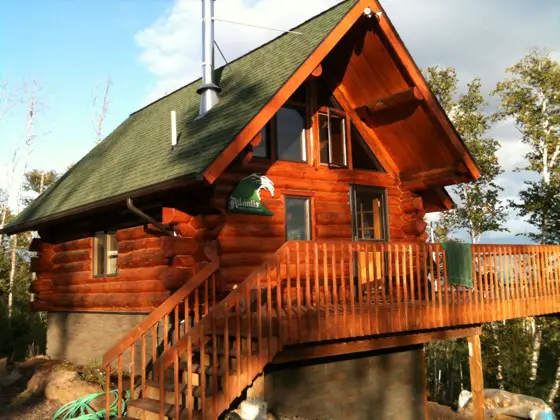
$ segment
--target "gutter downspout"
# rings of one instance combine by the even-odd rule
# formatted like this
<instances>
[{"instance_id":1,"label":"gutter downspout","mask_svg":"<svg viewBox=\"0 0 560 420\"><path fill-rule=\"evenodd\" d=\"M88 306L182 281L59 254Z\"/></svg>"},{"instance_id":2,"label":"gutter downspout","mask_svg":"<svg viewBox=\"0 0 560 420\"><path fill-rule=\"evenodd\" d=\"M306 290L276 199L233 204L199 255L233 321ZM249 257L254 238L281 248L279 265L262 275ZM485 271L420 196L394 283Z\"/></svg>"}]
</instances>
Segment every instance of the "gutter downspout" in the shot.
<instances>
[{"instance_id":1,"label":"gutter downspout","mask_svg":"<svg viewBox=\"0 0 560 420\"><path fill-rule=\"evenodd\" d=\"M130 211L148 222L156 227L165 234L169 236L175 236L175 233L171 231L163 224L157 221L153 218L145 213L135 206L132 199L128 198L126 202L127 207Z\"/></svg>"}]
</instances>

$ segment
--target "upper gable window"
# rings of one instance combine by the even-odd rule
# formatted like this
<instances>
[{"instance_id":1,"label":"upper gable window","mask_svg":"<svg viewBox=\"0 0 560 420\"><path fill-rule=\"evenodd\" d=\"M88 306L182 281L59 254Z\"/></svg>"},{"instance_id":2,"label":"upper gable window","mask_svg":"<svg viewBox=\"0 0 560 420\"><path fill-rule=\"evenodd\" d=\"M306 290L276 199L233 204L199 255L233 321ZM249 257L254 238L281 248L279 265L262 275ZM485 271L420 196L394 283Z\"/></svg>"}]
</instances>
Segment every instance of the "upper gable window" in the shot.
<instances>
[{"instance_id":1,"label":"upper gable window","mask_svg":"<svg viewBox=\"0 0 560 420\"><path fill-rule=\"evenodd\" d=\"M351 131L352 163L354 169L375 171L380 172L385 172L383 168L360 133L355 126L351 123Z\"/></svg>"},{"instance_id":2,"label":"upper gable window","mask_svg":"<svg viewBox=\"0 0 560 420\"><path fill-rule=\"evenodd\" d=\"M302 162L307 162L306 123L306 111L304 107L286 106L280 109L276 115L277 155L279 160Z\"/></svg>"},{"instance_id":3,"label":"upper gable window","mask_svg":"<svg viewBox=\"0 0 560 420\"><path fill-rule=\"evenodd\" d=\"M346 118L343 113L327 108L326 112L319 112L318 116L319 130L320 162L326 164L339 167L347 167L347 157Z\"/></svg>"},{"instance_id":4,"label":"upper gable window","mask_svg":"<svg viewBox=\"0 0 560 420\"><path fill-rule=\"evenodd\" d=\"M270 137L270 126L268 123L261 131L262 140L258 146L254 148L253 153L254 157L264 158L268 159L271 158Z\"/></svg>"}]
</instances>

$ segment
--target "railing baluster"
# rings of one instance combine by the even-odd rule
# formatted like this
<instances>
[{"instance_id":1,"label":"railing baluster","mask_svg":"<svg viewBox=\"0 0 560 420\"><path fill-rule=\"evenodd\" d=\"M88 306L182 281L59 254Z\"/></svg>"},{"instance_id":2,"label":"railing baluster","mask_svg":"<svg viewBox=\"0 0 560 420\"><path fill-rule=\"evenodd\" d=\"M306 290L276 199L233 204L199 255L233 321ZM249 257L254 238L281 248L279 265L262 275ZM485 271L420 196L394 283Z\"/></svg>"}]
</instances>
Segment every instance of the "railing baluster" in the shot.
<instances>
[{"instance_id":1,"label":"railing baluster","mask_svg":"<svg viewBox=\"0 0 560 420\"><path fill-rule=\"evenodd\" d=\"M235 322L236 326L236 367L237 385L236 394L242 391L241 384L241 318L240 311L241 313L240 302L240 297L236 296L235 304L236 316Z\"/></svg>"},{"instance_id":2,"label":"railing baluster","mask_svg":"<svg viewBox=\"0 0 560 420\"><path fill-rule=\"evenodd\" d=\"M347 316L347 309L348 303L347 299L345 267L345 257L344 259L345 251L344 245L345 244L341 243L340 248L340 262L341 282L340 280L341 288L341 294L342 300L341 304L342 322L342 334L346 337L348 333Z\"/></svg>"},{"instance_id":3,"label":"railing baluster","mask_svg":"<svg viewBox=\"0 0 560 420\"><path fill-rule=\"evenodd\" d=\"M406 246L408 249L409 274L410 278L410 295L409 304L412 308L412 317L413 325L418 325L418 321L416 312L415 297L415 292L416 287L415 283L416 281L414 269L414 261L412 249L412 245L409 244Z\"/></svg>"},{"instance_id":4,"label":"railing baluster","mask_svg":"<svg viewBox=\"0 0 560 420\"><path fill-rule=\"evenodd\" d=\"M111 370L110 366L106 366L105 369L105 418L106 420L110 420L111 416L110 412L111 396L111 380L110 382L111 374Z\"/></svg>"},{"instance_id":5,"label":"railing baluster","mask_svg":"<svg viewBox=\"0 0 560 420\"><path fill-rule=\"evenodd\" d=\"M135 380L136 376L135 367L135 346L133 345L130 349L130 396L131 398L135 398Z\"/></svg>"},{"instance_id":6,"label":"railing baluster","mask_svg":"<svg viewBox=\"0 0 560 420\"><path fill-rule=\"evenodd\" d=\"M350 336L355 336L355 332L354 327L356 323L355 302L356 298L355 293L355 287L356 287L354 279L354 263L353 248L353 244L348 244L348 249L347 247L348 252L349 270L349 279L351 298L351 310L352 316L350 324Z\"/></svg>"},{"instance_id":7,"label":"railing baluster","mask_svg":"<svg viewBox=\"0 0 560 420\"><path fill-rule=\"evenodd\" d=\"M282 285L281 272L281 263L280 256L275 256L276 270L276 292L277 312L279 335L278 340L280 340L278 344L280 348L284 342L282 314L283 311L282 302L281 283Z\"/></svg>"},{"instance_id":8,"label":"railing baluster","mask_svg":"<svg viewBox=\"0 0 560 420\"><path fill-rule=\"evenodd\" d=\"M180 326L179 313L179 306L176 306L173 311L174 315L174 344L178 343L179 339Z\"/></svg>"},{"instance_id":9,"label":"railing baluster","mask_svg":"<svg viewBox=\"0 0 560 420\"><path fill-rule=\"evenodd\" d=\"M424 285L425 303L426 307L425 312L426 327L431 327L432 325L431 307L433 304L433 299L431 302L431 293L433 290L433 283L430 287L430 282L432 281L433 277L430 276L430 272L428 268L428 263L429 259L428 252L428 248L427 244L423 243L421 245L421 260L423 261L424 279Z\"/></svg>"},{"instance_id":10,"label":"railing baluster","mask_svg":"<svg viewBox=\"0 0 560 420\"><path fill-rule=\"evenodd\" d=\"M226 301L224 304L225 321L224 332L224 370L223 387L223 391L226 401L231 401L230 382L229 380L230 376L230 369L229 365L230 361L230 348L229 325L229 307Z\"/></svg>"},{"instance_id":11,"label":"railing baluster","mask_svg":"<svg viewBox=\"0 0 560 420\"><path fill-rule=\"evenodd\" d=\"M200 395L201 405L201 410L202 418L207 418L206 405L206 341L206 337L205 326L202 322L200 326L199 351L200 357L199 380Z\"/></svg>"},{"instance_id":12,"label":"railing baluster","mask_svg":"<svg viewBox=\"0 0 560 420\"><path fill-rule=\"evenodd\" d=\"M394 265L395 263L394 272L395 284L396 305L397 315L396 319L397 323L397 328L400 332L402 330L401 311L401 304L402 288L400 280L401 271L400 266L399 244L395 244L392 246L394 253ZM392 300L395 300L394 296Z\"/></svg>"},{"instance_id":13,"label":"railing baluster","mask_svg":"<svg viewBox=\"0 0 560 420\"><path fill-rule=\"evenodd\" d=\"M141 337L141 386L142 396L146 395L146 334L144 333Z\"/></svg>"},{"instance_id":14,"label":"railing baluster","mask_svg":"<svg viewBox=\"0 0 560 420\"><path fill-rule=\"evenodd\" d=\"M174 354L173 367L174 383L174 387L173 391L174 395L175 415L175 419L179 419L180 411L180 407L179 388L180 384L179 379L179 355L175 350ZM164 378L160 380L164 383Z\"/></svg>"},{"instance_id":15,"label":"railing baluster","mask_svg":"<svg viewBox=\"0 0 560 420\"><path fill-rule=\"evenodd\" d=\"M332 269L333 295L334 327L332 330L334 334L335 338L339 338L339 327L338 318L339 306L337 284L338 284L337 275L336 253L336 249L335 243L331 243L331 257Z\"/></svg>"},{"instance_id":16,"label":"railing baluster","mask_svg":"<svg viewBox=\"0 0 560 420\"><path fill-rule=\"evenodd\" d=\"M365 293L367 316L366 329L368 330L364 333L370 335L372 332L372 324L371 326L372 318L371 310L372 304L372 295L371 291L372 287L371 270L371 266L369 250L367 244L361 244L360 248L364 255L365 263L365 267L361 269L363 272L365 268L366 286L366 293ZM363 318L364 314L362 312L361 317Z\"/></svg>"},{"instance_id":17,"label":"railing baluster","mask_svg":"<svg viewBox=\"0 0 560 420\"><path fill-rule=\"evenodd\" d=\"M456 301L455 296L457 293L457 287L453 285L450 285L449 281L447 265L447 260L444 249L441 254L443 270L443 276L445 287L447 291L447 295L446 299L447 303L447 310L448 322L447 320L448 325L451 323L455 323L457 314L456 312L455 301ZM451 294L451 299L449 299L449 294Z\"/></svg>"},{"instance_id":18,"label":"railing baluster","mask_svg":"<svg viewBox=\"0 0 560 420\"><path fill-rule=\"evenodd\" d=\"M152 366L158 358L157 352L157 348L158 342L157 344L158 338L158 334L157 332L158 324L157 324L152 327ZM152 374L152 380L156 380L157 378L157 374L153 369Z\"/></svg>"},{"instance_id":19,"label":"railing baluster","mask_svg":"<svg viewBox=\"0 0 560 420\"><path fill-rule=\"evenodd\" d=\"M300 243L298 240L296 243L296 298L297 320L297 338L300 343L302 339L301 331L302 329L301 298L301 280L300 257Z\"/></svg>"},{"instance_id":20,"label":"railing baluster","mask_svg":"<svg viewBox=\"0 0 560 420\"><path fill-rule=\"evenodd\" d=\"M267 287L267 308L268 330L268 349L267 360L271 361L273 356L272 353L273 322L272 317L272 300L271 277L271 272L270 267L267 263L266 267Z\"/></svg>"},{"instance_id":21,"label":"railing baluster","mask_svg":"<svg viewBox=\"0 0 560 420\"><path fill-rule=\"evenodd\" d=\"M199 308L200 310L199 303L199 288L194 289L194 293L193 312L194 310L193 317L193 324L194 324L198 323L199 319Z\"/></svg>"},{"instance_id":22,"label":"railing baluster","mask_svg":"<svg viewBox=\"0 0 560 420\"><path fill-rule=\"evenodd\" d=\"M247 378L252 377L251 364L252 366L252 348L251 325L252 319L250 299L250 291L249 287L246 287L245 292L245 310L247 333L246 331L247 336L246 339L247 351L246 372Z\"/></svg>"},{"instance_id":23,"label":"railing baluster","mask_svg":"<svg viewBox=\"0 0 560 420\"><path fill-rule=\"evenodd\" d=\"M319 259L319 255L318 242L314 242L314 268L315 274L314 273L315 286L315 303L316 307L317 329L316 328L317 335L317 340L321 340L321 309L320 286Z\"/></svg>"},{"instance_id":24,"label":"railing baluster","mask_svg":"<svg viewBox=\"0 0 560 420\"><path fill-rule=\"evenodd\" d=\"M257 358L260 366L262 366L262 358L261 360L263 347L262 341L263 339L262 322L263 317L262 314L262 290L264 290L260 287L262 279L258 282L259 287L257 290Z\"/></svg>"},{"instance_id":25,"label":"railing baluster","mask_svg":"<svg viewBox=\"0 0 560 420\"><path fill-rule=\"evenodd\" d=\"M168 345L169 325L169 315L166 315L164 318L164 332L163 337L164 351L167 351L168 349Z\"/></svg>"},{"instance_id":26,"label":"railing baluster","mask_svg":"<svg viewBox=\"0 0 560 420\"><path fill-rule=\"evenodd\" d=\"M390 243L383 245L387 247L388 271L388 277L387 281L389 285L389 291L388 295L389 303L389 317L388 317L391 326L387 326L389 331L393 331L395 325L394 318L395 320L394 308L395 300L395 296L393 284L393 274L392 247Z\"/></svg>"},{"instance_id":27,"label":"railing baluster","mask_svg":"<svg viewBox=\"0 0 560 420\"><path fill-rule=\"evenodd\" d=\"M210 304L209 297L209 283L210 282L206 281L204 283L204 315L206 315L208 313L209 309L209 302Z\"/></svg>"},{"instance_id":28,"label":"railing baluster","mask_svg":"<svg viewBox=\"0 0 560 420\"><path fill-rule=\"evenodd\" d=\"M291 342L293 340L291 335L292 329L291 323L292 313L292 309L291 290L292 286L291 269L290 248L288 246L286 249L286 257L287 279L287 291L286 289L287 295L286 309L287 313L287 331L288 341Z\"/></svg>"},{"instance_id":29,"label":"railing baluster","mask_svg":"<svg viewBox=\"0 0 560 420\"><path fill-rule=\"evenodd\" d=\"M406 247L403 243L396 246L400 257L401 270L402 298L402 305L404 313L404 324L405 328L409 328L408 300L409 292L409 284L407 270L406 251ZM402 323L401 326L402 329Z\"/></svg>"},{"instance_id":30,"label":"railing baluster","mask_svg":"<svg viewBox=\"0 0 560 420\"><path fill-rule=\"evenodd\" d=\"M187 333L187 399L186 397L187 406L188 420L193 420L194 404L195 399L193 393L193 359L192 344L192 340L191 336ZM199 368L199 372L201 371Z\"/></svg>"},{"instance_id":31,"label":"railing baluster","mask_svg":"<svg viewBox=\"0 0 560 420\"><path fill-rule=\"evenodd\" d=\"M325 337L330 339L330 326L329 322L330 314L330 300L328 274L328 255L327 250L326 243L322 242L322 250L323 262L322 266L323 274L324 303L325 309Z\"/></svg>"},{"instance_id":32,"label":"railing baluster","mask_svg":"<svg viewBox=\"0 0 560 420\"><path fill-rule=\"evenodd\" d=\"M165 387L164 389L165 383L165 367L161 364L158 376L160 381L159 382L159 418L160 420L164 420L165 414Z\"/></svg>"},{"instance_id":33,"label":"railing baluster","mask_svg":"<svg viewBox=\"0 0 560 420\"><path fill-rule=\"evenodd\" d=\"M216 317L211 317L212 331L212 393L213 401L212 414L213 418L217 418L219 413L218 412L218 373L218 341L216 329ZM228 376L228 372L224 372L224 380L227 380ZM180 419L177 416L176 419Z\"/></svg>"},{"instance_id":34,"label":"railing baluster","mask_svg":"<svg viewBox=\"0 0 560 420\"><path fill-rule=\"evenodd\" d=\"M123 382L122 384L123 377L122 358L122 354L118 356L117 385L117 390L118 390L117 394L118 402L117 406L118 416L122 418L123 410L122 402L123 400Z\"/></svg>"}]
</instances>

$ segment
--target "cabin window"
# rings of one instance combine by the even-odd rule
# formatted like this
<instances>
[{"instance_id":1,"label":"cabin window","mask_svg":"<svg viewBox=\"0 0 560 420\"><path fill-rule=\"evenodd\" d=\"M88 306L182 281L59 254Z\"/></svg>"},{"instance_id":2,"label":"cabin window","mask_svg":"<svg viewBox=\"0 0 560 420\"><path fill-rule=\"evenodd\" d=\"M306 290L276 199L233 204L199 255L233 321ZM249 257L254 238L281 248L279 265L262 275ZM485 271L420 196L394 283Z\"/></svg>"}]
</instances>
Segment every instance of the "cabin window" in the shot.
<instances>
[{"instance_id":1,"label":"cabin window","mask_svg":"<svg viewBox=\"0 0 560 420\"><path fill-rule=\"evenodd\" d=\"M319 112L318 116L319 128L320 162L326 164L338 167L347 167L346 134L346 118L343 114L326 109L326 112Z\"/></svg>"},{"instance_id":2,"label":"cabin window","mask_svg":"<svg viewBox=\"0 0 560 420\"><path fill-rule=\"evenodd\" d=\"M118 246L115 232L96 232L94 239L94 253L93 270L94 276L108 276L117 274L117 268Z\"/></svg>"},{"instance_id":3,"label":"cabin window","mask_svg":"<svg viewBox=\"0 0 560 420\"><path fill-rule=\"evenodd\" d=\"M279 160L302 162L307 162L306 122L306 111L305 107L286 106L281 108L275 116L277 149L277 155Z\"/></svg>"},{"instance_id":4,"label":"cabin window","mask_svg":"<svg viewBox=\"0 0 560 420\"><path fill-rule=\"evenodd\" d=\"M360 133L355 126L351 123L351 134L352 156L352 164L354 169L375 171L378 172L385 172L383 168Z\"/></svg>"},{"instance_id":5,"label":"cabin window","mask_svg":"<svg viewBox=\"0 0 560 420\"><path fill-rule=\"evenodd\" d=\"M311 240L311 201L310 197L292 196L285 196L285 214L286 236L286 240Z\"/></svg>"},{"instance_id":6,"label":"cabin window","mask_svg":"<svg viewBox=\"0 0 560 420\"><path fill-rule=\"evenodd\" d=\"M353 189L353 215L354 235L357 240L376 241L386 241L387 237L386 212L387 214L385 190L376 188L355 186Z\"/></svg>"},{"instance_id":7,"label":"cabin window","mask_svg":"<svg viewBox=\"0 0 560 420\"><path fill-rule=\"evenodd\" d=\"M255 157L268 159L271 158L270 143L270 126L268 123L261 131L262 140L258 146L253 149L253 154Z\"/></svg>"}]
</instances>

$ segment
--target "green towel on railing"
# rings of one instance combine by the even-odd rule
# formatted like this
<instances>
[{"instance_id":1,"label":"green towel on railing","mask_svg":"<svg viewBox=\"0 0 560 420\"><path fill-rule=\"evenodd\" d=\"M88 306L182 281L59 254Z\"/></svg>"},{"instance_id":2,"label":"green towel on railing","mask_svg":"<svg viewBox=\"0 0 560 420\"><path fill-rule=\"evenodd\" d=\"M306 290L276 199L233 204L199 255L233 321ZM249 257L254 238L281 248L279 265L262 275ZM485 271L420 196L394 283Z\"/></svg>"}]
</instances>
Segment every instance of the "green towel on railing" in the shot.
<instances>
[{"instance_id":1,"label":"green towel on railing","mask_svg":"<svg viewBox=\"0 0 560 420\"><path fill-rule=\"evenodd\" d=\"M446 253L446 261L448 281L450 285L466 286L464 287L473 288L472 265L472 253L471 244L449 242L447 243L443 243L442 246Z\"/></svg>"}]
</instances>

